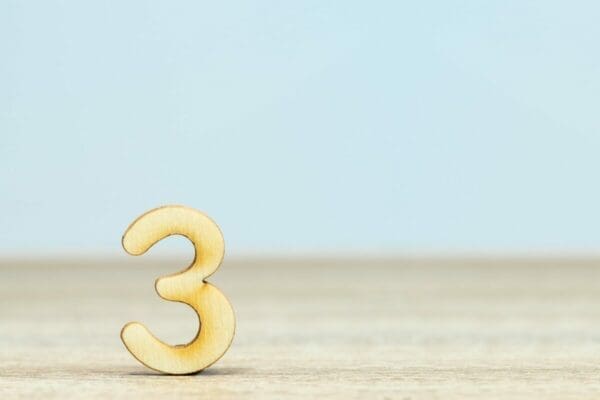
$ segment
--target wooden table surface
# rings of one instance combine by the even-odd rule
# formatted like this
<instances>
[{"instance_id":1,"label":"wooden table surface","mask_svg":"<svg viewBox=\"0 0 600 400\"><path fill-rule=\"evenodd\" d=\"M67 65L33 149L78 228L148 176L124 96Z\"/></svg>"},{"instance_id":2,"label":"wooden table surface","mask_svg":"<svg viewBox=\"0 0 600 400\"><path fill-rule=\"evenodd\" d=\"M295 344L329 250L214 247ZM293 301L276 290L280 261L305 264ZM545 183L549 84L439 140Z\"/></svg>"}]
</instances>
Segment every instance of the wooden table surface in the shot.
<instances>
[{"instance_id":1,"label":"wooden table surface","mask_svg":"<svg viewBox=\"0 0 600 400\"><path fill-rule=\"evenodd\" d=\"M144 323L160 338L174 344L190 341L198 328L194 312L186 306L161 300L153 290L154 278L180 270L185 260L157 259L151 256L125 257L109 260L5 260L0 262L0 398L205 398L209 399L252 398L426 399L505 398L600 399L600 260L334 260L227 260L210 280L226 294L236 309L237 329L233 345L221 360L201 374L190 376L163 376L144 368L123 348L118 335L123 324L134 319Z\"/></svg>"}]
</instances>

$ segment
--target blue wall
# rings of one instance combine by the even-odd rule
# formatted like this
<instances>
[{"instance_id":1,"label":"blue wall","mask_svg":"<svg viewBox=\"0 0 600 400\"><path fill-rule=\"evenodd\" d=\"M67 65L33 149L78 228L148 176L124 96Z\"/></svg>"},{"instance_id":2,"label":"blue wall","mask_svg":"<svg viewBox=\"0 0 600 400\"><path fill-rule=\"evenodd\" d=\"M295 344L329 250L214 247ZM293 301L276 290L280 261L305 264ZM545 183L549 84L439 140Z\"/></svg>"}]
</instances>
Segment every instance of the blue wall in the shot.
<instances>
[{"instance_id":1,"label":"blue wall","mask_svg":"<svg viewBox=\"0 0 600 400\"><path fill-rule=\"evenodd\" d=\"M149 208L166 203L184 203L206 211L223 227L229 249L234 252L373 251L590 251L600 247L600 191L597 178L600 171L600 27L598 2L505 1L373 2L160 2L2 1L0 11L0 252L119 251L120 234L134 217Z\"/></svg>"}]
</instances>

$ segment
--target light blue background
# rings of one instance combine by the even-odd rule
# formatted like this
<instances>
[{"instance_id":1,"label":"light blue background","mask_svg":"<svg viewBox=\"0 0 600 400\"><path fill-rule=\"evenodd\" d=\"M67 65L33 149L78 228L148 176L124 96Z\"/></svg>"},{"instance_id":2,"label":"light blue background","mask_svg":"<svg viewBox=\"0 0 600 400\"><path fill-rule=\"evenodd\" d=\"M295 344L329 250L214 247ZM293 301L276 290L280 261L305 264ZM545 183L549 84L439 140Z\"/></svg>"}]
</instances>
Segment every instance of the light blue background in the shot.
<instances>
[{"instance_id":1,"label":"light blue background","mask_svg":"<svg viewBox=\"0 0 600 400\"><path fill-rule=\"evenodd\" d=\"M600 156L600 9L597 2L536 1L334 2L163 2L1 1L0 6L0 253L119 252L121 232L137 215L159 204L182 203L204 210L221 225L232 253L372 252L594 251L600 247Z\"/></svg>"}]
</instances>

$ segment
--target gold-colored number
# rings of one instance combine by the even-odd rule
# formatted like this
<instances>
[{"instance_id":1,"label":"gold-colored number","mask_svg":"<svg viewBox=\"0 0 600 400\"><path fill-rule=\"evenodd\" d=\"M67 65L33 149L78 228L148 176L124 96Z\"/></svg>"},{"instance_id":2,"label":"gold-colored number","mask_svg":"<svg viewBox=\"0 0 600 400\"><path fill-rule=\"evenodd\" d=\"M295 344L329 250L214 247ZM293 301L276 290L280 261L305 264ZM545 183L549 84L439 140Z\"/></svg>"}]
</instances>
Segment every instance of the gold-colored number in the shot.
<instances>
[{"instance_id":1,"label":"gold-colored number","mask_svg":"<svg viewBox=\"0 0 600 400\"><path fill-rule=\"evenodd\" d=\"M184 206L166 206L154 209L142 215L131 224L123 235L122 242L124 250L132 255L141 255L156 243L171 235L183 235L191 241L195 249L195 257L191 265L184 271L156 279L155 286L157 293L166 300L186 303L194 309L200 319L200 328L195 338L189 344L172 346L161 341L151 334L145 326L136 322L126 323L121 332L121 338L125 346L134 357L149 368L168 374L189 374L198 372L208 367L222 357L229 347L233 339L235 328L235 317L231 305L224 295L214 286L204 281L218 269L224 254L224 242L223 237L217 225L203 213Z\"/></svg>"}]
</instances>

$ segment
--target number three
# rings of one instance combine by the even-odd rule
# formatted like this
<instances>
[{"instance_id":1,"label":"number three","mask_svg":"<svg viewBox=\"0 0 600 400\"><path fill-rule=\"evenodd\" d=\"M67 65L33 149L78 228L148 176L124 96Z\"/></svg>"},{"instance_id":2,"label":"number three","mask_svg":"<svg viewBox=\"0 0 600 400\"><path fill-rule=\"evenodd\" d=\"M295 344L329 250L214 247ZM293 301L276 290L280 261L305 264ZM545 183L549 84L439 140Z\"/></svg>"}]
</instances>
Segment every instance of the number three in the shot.
<instances>
[{"instance_id":1,"label":"number three","mask_svg":"<svg viewBox=\"0 0 600 400\"><path fill-rule=\"evenodd\" d=\"M157 293L164 299L188 304L194 309L200 319L200 327L196 336L190 343L183 345L171 346L159 340L149 332L145 326L136 322L126 323L121 332L121 338L125 346L134 357L149 368L168 374L189 374L198 372L208 367L222 357L229 347L233 339L235 328L235 318L231 305L224 295L214 286L204 281L218 269L224 254L224 242L223 237L217 225L203 213L184 206L166 206L154 209L142 215L131 224L123 235L122 242L124 250L132 255L141 255L156 243L171 235L183 235L191 241L195 249L195 257L191 265L184 271L156 279L155 286Z\"/></svg>"}]
</instances>

